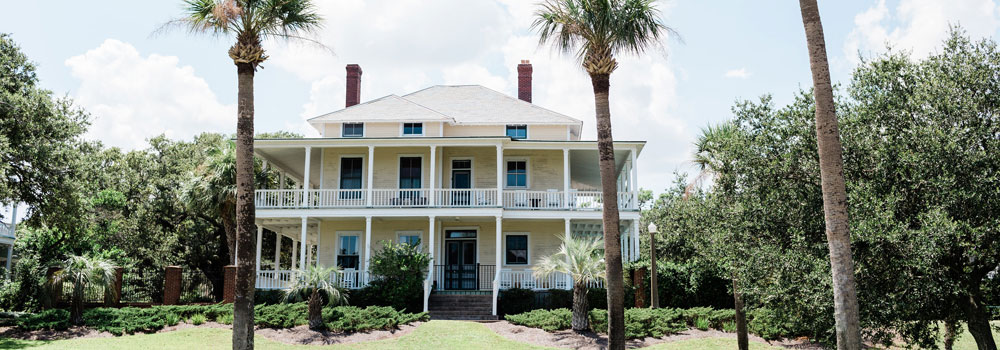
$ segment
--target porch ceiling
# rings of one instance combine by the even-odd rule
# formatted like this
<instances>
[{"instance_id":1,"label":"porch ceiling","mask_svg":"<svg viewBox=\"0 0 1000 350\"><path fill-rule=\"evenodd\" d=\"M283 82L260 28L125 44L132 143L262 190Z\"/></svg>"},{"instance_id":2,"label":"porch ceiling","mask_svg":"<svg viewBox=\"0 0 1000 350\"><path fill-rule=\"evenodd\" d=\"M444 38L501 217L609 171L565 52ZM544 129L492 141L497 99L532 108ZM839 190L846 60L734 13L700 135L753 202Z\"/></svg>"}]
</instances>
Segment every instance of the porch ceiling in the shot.
<instances>
[{"instance_id":1,"label":"porch ceiling","mask_svg":"<svg viewBox=\"0 0 1000 350\"><path fill-rule=\"evenodd\" d=\"M570 150L570 156L571 176L572 188L579 189L601 189L599 161L599 154L597 150L594 150ZM614 173L619 174L626 162L630 157L628 149L616 149L615 154L616 168Z\"/></svg>"}]
</instances>

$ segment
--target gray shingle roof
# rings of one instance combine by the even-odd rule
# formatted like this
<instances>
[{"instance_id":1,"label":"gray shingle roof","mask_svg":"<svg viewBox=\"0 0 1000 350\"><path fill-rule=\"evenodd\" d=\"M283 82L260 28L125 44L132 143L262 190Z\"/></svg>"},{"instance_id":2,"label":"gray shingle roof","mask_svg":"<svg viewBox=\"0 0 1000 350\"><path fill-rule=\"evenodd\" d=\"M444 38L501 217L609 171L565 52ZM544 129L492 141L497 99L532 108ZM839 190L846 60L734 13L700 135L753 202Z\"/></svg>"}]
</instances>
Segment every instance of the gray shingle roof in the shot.
<instances>
[{"instance_id":1,"label":"gray shingle roof","mask_svg":"<svg viewBox=\"0 0 1000 350\"><path fill-rule=\"evenodd\" d=\"M310 123L335 122L395 121L445 121L455 124L547 124L582 125L582 121L535 105L479 85L461 85L455 86L437 85L402 96L390 95L310 119Z\"/></svg>"}]
</instances>

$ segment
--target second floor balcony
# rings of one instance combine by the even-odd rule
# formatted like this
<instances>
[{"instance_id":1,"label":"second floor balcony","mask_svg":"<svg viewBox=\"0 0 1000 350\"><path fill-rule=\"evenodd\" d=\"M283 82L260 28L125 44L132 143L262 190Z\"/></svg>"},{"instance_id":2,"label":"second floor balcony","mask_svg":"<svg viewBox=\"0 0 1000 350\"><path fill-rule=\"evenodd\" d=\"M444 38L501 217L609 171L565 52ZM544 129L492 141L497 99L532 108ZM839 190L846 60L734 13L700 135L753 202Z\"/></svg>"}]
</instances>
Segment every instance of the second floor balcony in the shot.
<instances>
[{"instance_id":1,"label":"second floor balcony","mask_svg":"<svg viewBox=\"0 0 1000 350\"><path fill-rule=\"evenodd\" d=\"M335 189L273 189L257 190L255 196L255 204L258 209L284 209L303 208L310 209L347 208L500 208L518 210L602 210L602 192L594 190L546 191L502 190L498 199L498 192L496 188L485 189ZM634 192L618 192L619 209L635 211Z\"/></svg>"}]
</instances>

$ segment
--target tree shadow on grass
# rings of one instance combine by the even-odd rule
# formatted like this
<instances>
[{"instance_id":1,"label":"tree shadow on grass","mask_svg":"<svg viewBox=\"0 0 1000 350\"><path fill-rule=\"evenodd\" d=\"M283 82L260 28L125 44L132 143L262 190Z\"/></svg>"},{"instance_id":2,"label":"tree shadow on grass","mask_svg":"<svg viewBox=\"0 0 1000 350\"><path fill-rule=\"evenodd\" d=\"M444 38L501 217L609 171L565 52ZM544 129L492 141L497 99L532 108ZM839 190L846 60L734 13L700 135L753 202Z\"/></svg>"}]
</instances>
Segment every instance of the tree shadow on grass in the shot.
<instances>
[{"instance_id":1,"label":"tree shadow on grass","mask_svg":"<svg viewBox=\"0 0 1000 350\"><path fill-rule=\"evenodd\" d=\"M50 341L26 340L6 338L0 338L0 349L23 349L35 347L48 343Z\"/></svg>"}]
</instances>

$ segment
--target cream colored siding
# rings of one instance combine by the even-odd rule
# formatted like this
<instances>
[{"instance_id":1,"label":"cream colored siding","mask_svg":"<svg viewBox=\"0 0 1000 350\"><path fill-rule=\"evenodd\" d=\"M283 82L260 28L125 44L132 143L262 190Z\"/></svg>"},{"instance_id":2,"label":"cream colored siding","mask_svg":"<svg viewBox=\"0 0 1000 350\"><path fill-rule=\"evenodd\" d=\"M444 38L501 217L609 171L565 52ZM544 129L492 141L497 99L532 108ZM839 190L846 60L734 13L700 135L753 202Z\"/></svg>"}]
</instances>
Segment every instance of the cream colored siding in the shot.
<instances>
[{"instance_id":1,"label":"cream colored siding","mask_svg":"<svg viewBox=\"0 0 1000 350\"><path fill-rule=\"evenodd\" d=\"M364 136L370 138L395 137L399 137L401 132L400 129L400 123L364 123L365 131Z\"/></svg>"},{"instance_id":2,"label":"cream colored siding","mask_svg":"<svg viewBox=\"0 0 1000 350\"><path fill-rule=\"evenodd\" d=\"M442 123L438 122L424 122L423 125L424 136L431 137L439 137L443 135L441 135L442 129Z\"/></svg>"},{"instance_id":3,"label":"cream colored siding","mask_svg":"<svg viewBox=\"0 0 1000 350\"><path fill-rule=\"evenodd\" d=\"M347 156L364 158L363 165L364 168L362 176L362 188L366 188L367 184L368 159L368 149L365 147L354 147L350 148L326 148L322 149L323 154L322 169L323 172L321 188L326 189L339 189L340 184L339 180L340 174L341 158Z\"/></svg>"},{"instance_id":4,"label":"cream colored siding","mask_svg":"<svg viewBox=\"0 0 1000 350\"><path fill-rule=\"evenodd\" d=\"M528 265L506 265L505 257L506 251L506 241L502 242L502 249L504 269L518 270L521 269L532 268L543 257L556 253L561 245L561 239L564 234L564 222L561 220L504 220L502 228L505 234L515 234L528 233L529 258Z\"/></svg>"},{"instance_id":5,"label":"cream colored siding","mask_svg":"<svg viewBox=\"0 0 1000 350\"><path fill-rule=\"evenodd\" d=\"M564 186L563 183L563 155L561 150L504 150L505 166L508 159L528 159L528 178L529 186L528 190L544 191L550 189L562 190Z\"/></svg>"},{"instance_id":6,"label":"cream colored siding","mask_svg":"<svg viewBox=\"0 0 1000 350\"><path fill-rule=\"evenodd\" d=\"M333 138L337 137L341 137L342 129L342 123L325 123L324 126L324 132L323 137L329 137Z\"/></svg>"},{"instance_id":7,"label":"cream colored siding","mask_svg":"<svg viewBox=\"0 0 1000 350\"><path fill-rule=\"evenodd\" d=\"M567 130L568 126L562 125L528 125L528 139L533 140L567 140L568 131Z\"/></svg>"},{"instance_id":8,"label":"cream colored siding","mask_svg":"<svg viewBox=\"0 0 1000 350\"><path fill-rule=\"evenodd\" d=\"M429 147L416 147L384 148L376 147L375 150L374 170L374 188L379 189L394 189L399 188L399 158L402 156L418 156L422 157L421 175L421 182L422 188L429 188L429 166L430 164Z\"/></svg>"},{"instance_id":9,"label":"cream colored siding","mask_svg":"<svg viewBox=\"0 0 1000 350\"><path fill-rule=\"evenodd\" d=\"M337 247L339 243L339 238L338 233L344 233L354 231L352 234L358 234L359 269L363 268L364 261L365 237L365 219L353 219L351 220L323 220L321 223L321 232L319 254L319 262L321 266L332 266L336 265L336 261Z\"/></svg>"},{"instance_id":10,"label":"cream colored siding","mask_svg":"<svg viewBox=\"0 0 1000 350\"><path fill-rule=\"evenodd\" d=\"M473 167L473 188L496 188L496 146L489 147L444 147L439 150L439 156L443 157L442 172L442 181L439 187L444 188L452 188L451 179L451 167L453 159L472 159Z\"/></svg>"},{"instance_id":11,"label":"cream colored siding","mask_svg":"<svg viewBox=\"0 0 1000 350\"><path fill-rule=\"evenodd\" d=\"M505 136L505 127L502 125L450 125L446 124L444 127L444 132L446 137L458 137L481 136Z\"/></svg>"}]
</instances>

